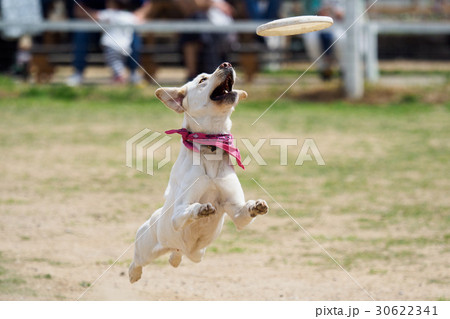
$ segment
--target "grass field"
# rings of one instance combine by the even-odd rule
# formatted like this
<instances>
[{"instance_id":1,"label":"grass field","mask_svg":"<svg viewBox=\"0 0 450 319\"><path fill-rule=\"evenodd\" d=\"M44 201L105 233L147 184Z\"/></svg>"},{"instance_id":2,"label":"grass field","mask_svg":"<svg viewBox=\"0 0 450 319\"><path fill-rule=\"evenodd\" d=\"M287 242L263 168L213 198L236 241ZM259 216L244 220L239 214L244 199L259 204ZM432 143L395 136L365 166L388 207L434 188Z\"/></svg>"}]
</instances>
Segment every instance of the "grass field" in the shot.
<instances>
[{"instance_id":1,"label":"grass field","mask_svg":"<svg viewBox=\"0 0 450 319\"><path fill-rule=\"evenodd\" d=\"M179 269L170 268L166 255L147 268L141 281L131 287L126 273L133 249L129 250L82 298L90 300L365 300L370 298L283 211L290 213L376 300L448 300L450 296L450 163L450 108L448 83L443 87L407 90L390 102L305 102L293 93L281 100L253 126L251 124L282 90L249 88L250 98L238 106L233 116L233 133L236 138L248 138L254 145L258 138L297 138L301 143L306 138L313 138L325 161L326 166L319 166L314 161L294 166L301 145L289 147L288 165L280 165L278 148L265 143L261 153L268 165L258 166L253 159L245 171L237 170L247 198L265 198L271 207L270 214L259 218L244 231L237 232L228 220L221 235L210 247L202 264L194 264L185 260ZM151 176L125 166L125 141L144 128L160 132L181 126L181 117L170 111L153 97L154 88L143 89L92 87L73 89L61 86L37 87L16 84L0 77L0 300L71 300L76 298L133 243L135 231L162 202L171 166L167 165ZM368 90L370 96L384 95L387 91L374 88ZM171 142L173 157L181 145L174 137ZM258 181L282 207L277 204L252 180ZM249 152L238 142L244 159Z\"/></svg>"}]
</instances>

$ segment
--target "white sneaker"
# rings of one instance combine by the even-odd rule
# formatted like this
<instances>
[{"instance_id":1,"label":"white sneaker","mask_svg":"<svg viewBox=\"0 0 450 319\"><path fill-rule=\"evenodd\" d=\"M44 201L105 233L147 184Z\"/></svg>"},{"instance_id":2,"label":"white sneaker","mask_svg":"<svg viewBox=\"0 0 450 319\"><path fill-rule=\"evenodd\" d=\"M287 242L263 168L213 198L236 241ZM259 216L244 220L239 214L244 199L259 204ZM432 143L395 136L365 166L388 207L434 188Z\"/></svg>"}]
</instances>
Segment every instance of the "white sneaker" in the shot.
<instances>
[{"instance_id":1,"label":"white sneaker","mask_svg":"<svg viewBox=\"0 0 450 319\"><path fill-rule=\"evenodd\" d=\"M73 75L66 79L66 84L69 86L74 87L79 86L81 85L83 81L83 75L77 72L73 74Z\"/></svg>"},{"instance_id":2,"label":"white sneaker","mask_svg":"<svg viewBox=\"0 0 450 319\"><path fill-rule=\"evenodd\" d=\"M138 73L140 72L134 71L136 72L131 73L129 78L129 82L136 85L141 83L142 79L142 76Z\"/></svg>"}]
</instances>

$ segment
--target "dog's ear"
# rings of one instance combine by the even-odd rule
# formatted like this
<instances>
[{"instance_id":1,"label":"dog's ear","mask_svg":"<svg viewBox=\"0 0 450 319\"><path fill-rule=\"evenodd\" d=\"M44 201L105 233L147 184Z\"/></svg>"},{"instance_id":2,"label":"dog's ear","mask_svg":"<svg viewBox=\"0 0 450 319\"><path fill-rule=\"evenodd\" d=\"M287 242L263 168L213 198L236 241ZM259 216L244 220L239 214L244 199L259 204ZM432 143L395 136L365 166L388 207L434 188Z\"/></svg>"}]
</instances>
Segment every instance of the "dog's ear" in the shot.
<instances>
[{"instance_id":1,"label":"dog's ear","mask_svg":"<svg viewBox=\"0 0 450 319\"><path fill-rule=\"evenodd\" d=\"M180 88L173 88L175 87L167 88L160 88L155 91L155 93L156 97L160 100L169 108L177 112L177 113L181 113L185 111L182 105L183 100L186 95L186 87L184 86Z\"/></svg>"},{"instance_id":2,"label":"dog's ear","mask_svg":"<svg viewBox=\"0 0 450 319\"><path fill-rule=\"evenodd\" d=\"M238 92L239 100L243 100L247 98L248 96L247 92L242 90L236 90L237 94Z\"/></svg>"}]
</instances>

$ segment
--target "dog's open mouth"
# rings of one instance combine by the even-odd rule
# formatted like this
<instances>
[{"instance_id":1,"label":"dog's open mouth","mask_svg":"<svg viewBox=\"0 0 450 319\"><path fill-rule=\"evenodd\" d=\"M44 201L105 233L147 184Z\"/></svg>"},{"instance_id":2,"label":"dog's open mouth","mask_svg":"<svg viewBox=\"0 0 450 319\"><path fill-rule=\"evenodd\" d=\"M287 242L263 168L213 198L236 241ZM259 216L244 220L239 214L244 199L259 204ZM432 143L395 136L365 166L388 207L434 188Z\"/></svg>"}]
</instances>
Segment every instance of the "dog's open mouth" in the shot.
<instances>
[{"instance_id":1,"label":"dog's open mouth","mask_svg":"<svg viewBox=\"0 0 450 319\"><path fill-rule=\"evenodd\" d=\"M210 97L212 101L218 101L222 100L227 97L228 94L232 93L232 89L234 82L233 76L232 73L229 73L226 78L212 93Z\"/></svg>"}]
</instances>

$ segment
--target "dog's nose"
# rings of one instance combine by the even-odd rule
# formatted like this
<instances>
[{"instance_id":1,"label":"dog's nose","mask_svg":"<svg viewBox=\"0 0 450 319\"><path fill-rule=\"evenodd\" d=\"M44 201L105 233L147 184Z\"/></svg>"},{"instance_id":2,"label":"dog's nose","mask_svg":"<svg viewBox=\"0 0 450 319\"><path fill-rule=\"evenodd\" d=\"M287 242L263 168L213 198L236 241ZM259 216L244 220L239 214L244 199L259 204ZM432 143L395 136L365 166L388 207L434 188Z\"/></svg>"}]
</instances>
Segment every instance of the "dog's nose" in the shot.
<instances>
[{"instance_id":1,"label":"dog's nose","mask_svg":"<svg viewBox=\"0 0 450 319\"><path fill-rule=\"evenodd\" d=\"M232 67L231 63L227 62L222 63L219 67L219 69L223 69L232 68Z\"/></svg>"}]
</instances>

